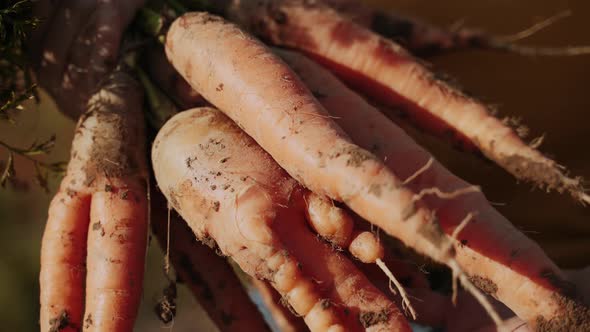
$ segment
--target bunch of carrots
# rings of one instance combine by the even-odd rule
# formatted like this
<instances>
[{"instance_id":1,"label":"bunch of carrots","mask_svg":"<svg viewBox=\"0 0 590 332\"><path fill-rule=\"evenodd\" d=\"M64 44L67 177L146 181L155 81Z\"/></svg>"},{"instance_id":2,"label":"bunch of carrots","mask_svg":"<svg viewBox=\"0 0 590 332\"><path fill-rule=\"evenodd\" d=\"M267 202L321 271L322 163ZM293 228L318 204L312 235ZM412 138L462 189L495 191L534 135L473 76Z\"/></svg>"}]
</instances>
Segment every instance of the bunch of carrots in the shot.
<instances>
[{"instance_id":1,"label":"bunch of carrots","mask_svg":"<svg viewBox=\"0 0 590 332\"><path fill-rule=\"evenodd\" d=\"M248 275L281 331L409 331L411 322L445 328L452 303L475 300L498 330L515 329L504 320L512 313L536 331L590 331L590 310L573 284L536 244L519 231L490 204L479 187L456 177L393 122L396 111L431 134L457 141L467 151L477 151L519 179L547 189L568 193L577 201L590 203L579 178L570 177L561 166L524 141L513 128L493 116L487 106L437 78L414 54L443 50L474 47L553 55L577 50L537 49L516 46L471 30L445 31L413 20L380 14L351 0L222 0L214 1L170 1L178 17L169 25L138 24L165 43L145 51L144 68L120 65L89 101L87 111L79 117L67 173L51 204L42 246L41 273L41 331L132 331L140 298L148 231L151 226L176 273L157 308L161 318L167 322L174 318L175 279L185 282L221 331L261 331L270 330L226 258ZM454 293L448 296L432 291L425 275L408 261L422 256L450 269ZM138 21L158 12L145 7ZM151 144L148 131L158 130ZM174 17L168 10L162 22ZM144 115L144 99L150 111Z\"/></svg>"}]
</instances>

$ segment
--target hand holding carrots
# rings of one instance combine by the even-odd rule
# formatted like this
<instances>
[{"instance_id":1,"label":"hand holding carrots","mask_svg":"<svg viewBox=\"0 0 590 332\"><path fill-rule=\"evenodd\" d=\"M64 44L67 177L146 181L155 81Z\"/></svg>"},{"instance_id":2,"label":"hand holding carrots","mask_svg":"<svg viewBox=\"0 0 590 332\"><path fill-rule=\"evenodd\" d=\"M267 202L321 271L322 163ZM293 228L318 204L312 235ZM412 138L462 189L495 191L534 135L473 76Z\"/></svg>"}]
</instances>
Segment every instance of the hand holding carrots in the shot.
<instances>
[{"instance_id":1,"label":"hand holding carrots","mask_svg":"<svg viewBox=\"0 0 590 332\"><path fill-rule=\"evenodd\" d=\"M544 252L491 206L479 187L469 184L451 173L382 113L389 106L403 107L413 121L435 134L450 132L470 150L477 150L519 178L568 193L581 201L589 200L578 180L567 176L556 163L522 141L512 129L492 116L484 105L434 77L432 73L401 46L373 32L371 12L359 12L358 16L343 15L355 4L346 1L333 8L323 1L219 1L212 7L225 18L202 12L183 15L170 26L164 48L169 61L185 80L157 78L171 72L152 67L151 72L175 102L185 108L204 98L212 107L192 109L174 116L159 132L152 149L152 165L158 186L172 207L186 220L196 238L232 258L249 276L266 281L280 294L281 300L314 331L383 330L409 330L409 317L421 323L460 331L491 326L500 329L518 327L539 330L586 330L590 325L590 311L575 286ZM136 149L122 148L124 138L143 136L137 129L138 118L104 122L91 110L81 118L68 174L52 206L43 250L49 267L62 256L72 260L78 272L83 270L81 251L88 250L88 274L86 315L82 316L81 273L77 273L65 301L57 300L56 283L50 268L43 268L42 323L75 327L90 314L93 322L102 309L91 306L93 297L108 296L90 287L119 279L101 279L90 245L102 242L100 236L126 228L130 232L110 247L128 263L120 280L141 275L138 255L146 245L138 237L144 230L145 202L136 197L146 190L136 186L146 175L128 176L136 170L145 170ZM394 262L402 256L372 231L375 226L417 253L447 267L452 274L454 294L460 303L455 311L450 305L456 299L431 292L426 280L416 269ZM160 224L155 228L160 237L164 236L180 275L190 275L181 257L209 259L188 245L170 246L170 234L181 240L184 231L169 232ZM122 167L120 172L96 172L109 169L105 163L95 164L96 150L112 150L106 160ZM130 330L135 302L130 299L124 316L112 330ZM59 248L65 233L71 235L74 250L66 252ZM128 189L135 194L137 206L128 206L120 201ZM84 200L65 199L70 189L86 194ZM106 132L115 133L107 145L93 136ZM266 284L257 284L270 302L275 301ZM256 37L276 47L287 47L306 54L270 48ZM106 256L105 270L118 262ZM217 323L228 332L236 326L223 326L223 314ZM104 228L108 219L115 220L115 229ZM138 289L125 289L133 300ZM119 211L127 222L118 226ZM375 263L385 274L374 274ZM100 326L108 326L100 313ZM106 206L115 207L107 212L100 210ZM72 221L60 225L55 219ZM124 239L135 239L124 247ZM462 314L471 318L457 321ZM133 101L129 109L139 109ZM57 270L62 277L66 267Z\"/></svg>"}]
</instances>

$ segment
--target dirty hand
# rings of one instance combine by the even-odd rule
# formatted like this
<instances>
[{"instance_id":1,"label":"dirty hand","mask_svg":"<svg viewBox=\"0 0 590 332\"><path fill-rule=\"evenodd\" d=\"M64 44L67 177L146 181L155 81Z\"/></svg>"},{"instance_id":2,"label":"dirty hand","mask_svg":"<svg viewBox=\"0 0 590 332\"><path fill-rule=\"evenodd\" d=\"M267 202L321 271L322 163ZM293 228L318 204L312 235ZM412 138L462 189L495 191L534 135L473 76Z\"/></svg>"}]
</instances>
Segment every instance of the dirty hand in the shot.
<instances>
[{"instance_id":1,"label":"dirty hand","mask_svg":"<svg viewBox=\"0 0 590 332\"><path fill-rule=\"evenodd\" d=\"M70 117L76 118L85 110L89 97L98 90L99 84L114 67L117 61L123 32L133 18L135 13L145 0L128 0L124 1L106 0L36 0L33 15L41 20L39 27L35 30L29 42L29 53L40 86L45 89L52 95L61 111Z\"/></svg>"}]
</instances>

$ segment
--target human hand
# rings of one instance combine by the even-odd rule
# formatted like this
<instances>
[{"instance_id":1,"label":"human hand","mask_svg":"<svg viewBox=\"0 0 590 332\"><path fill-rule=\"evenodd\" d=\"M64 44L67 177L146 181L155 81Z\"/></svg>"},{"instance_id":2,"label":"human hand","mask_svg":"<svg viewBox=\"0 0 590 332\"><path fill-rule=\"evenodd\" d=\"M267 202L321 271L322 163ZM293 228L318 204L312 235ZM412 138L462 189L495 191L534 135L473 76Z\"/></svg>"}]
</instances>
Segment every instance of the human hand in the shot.
<instances>
[{"instance_id":1,"label":"human hand","mask_svg":"<svg viewBox=\"0 0 590 332\"><path fill-rule=\"evenodd\" d=\"M34 7L34 16L41 20L39 28L35 30L29 42L29 53L39 84L51 94L61 111L70 117L76 118L85 110L89 97L99 89L100 84L116 65L123 32L145 0L114 1L110 0L38 0Z\"/></svg>"}]
</instances>

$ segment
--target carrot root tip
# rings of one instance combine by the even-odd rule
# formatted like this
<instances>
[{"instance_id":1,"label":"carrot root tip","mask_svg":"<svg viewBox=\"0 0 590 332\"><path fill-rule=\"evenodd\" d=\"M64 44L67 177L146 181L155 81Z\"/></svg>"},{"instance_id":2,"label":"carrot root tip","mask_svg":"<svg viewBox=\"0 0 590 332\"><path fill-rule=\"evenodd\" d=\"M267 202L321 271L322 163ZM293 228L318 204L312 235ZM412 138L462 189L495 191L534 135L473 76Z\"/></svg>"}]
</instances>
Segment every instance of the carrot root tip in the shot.
<instances>
[{"instance_id":1,"label":"carrot root tip","mask_svg":"<svg viewBox=\"0 0 590 332\"><path fill-rule=\"evenodd\" d=\"M501 158L499 162L502 166L518 179L533 183L541 189L548 191L554 190L560 193L567 192L574 198L583 204L590 204L590 197L587 193L583 185L583 179L580 177L568 177L564 168L555 163L547 163L535 161L529 158L518 155L512 155Z\"/></svg>"}]
</instances>

